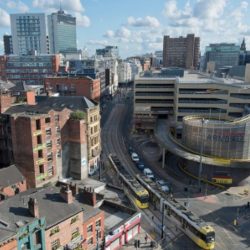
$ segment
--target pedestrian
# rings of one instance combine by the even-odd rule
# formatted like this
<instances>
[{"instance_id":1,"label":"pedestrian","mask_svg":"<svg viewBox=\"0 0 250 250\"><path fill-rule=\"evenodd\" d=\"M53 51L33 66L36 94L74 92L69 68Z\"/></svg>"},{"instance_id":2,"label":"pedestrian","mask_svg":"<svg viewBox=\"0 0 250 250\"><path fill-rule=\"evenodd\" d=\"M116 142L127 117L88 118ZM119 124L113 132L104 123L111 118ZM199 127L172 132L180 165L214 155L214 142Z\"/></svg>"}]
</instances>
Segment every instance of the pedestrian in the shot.
<instances>
[{"instance_id":1,"label":"pedestrian","mask_svg":"<svg viewBox=\"0 0 250 250\"><path fill-rule=\"evenodd\" d=\"M147 243L148 237L148 235L146 233L145 239L145 243Z\"/></svg>"},{"instance_id":2,"label":"pedestrian","mask_svg":"<svg viewBox=\"0 0 250 250\"><path fill-rule=\"evenodd\" d=\"M152 221L154 221L154 216L152 216Z\"/></svg>"}]
</instances>

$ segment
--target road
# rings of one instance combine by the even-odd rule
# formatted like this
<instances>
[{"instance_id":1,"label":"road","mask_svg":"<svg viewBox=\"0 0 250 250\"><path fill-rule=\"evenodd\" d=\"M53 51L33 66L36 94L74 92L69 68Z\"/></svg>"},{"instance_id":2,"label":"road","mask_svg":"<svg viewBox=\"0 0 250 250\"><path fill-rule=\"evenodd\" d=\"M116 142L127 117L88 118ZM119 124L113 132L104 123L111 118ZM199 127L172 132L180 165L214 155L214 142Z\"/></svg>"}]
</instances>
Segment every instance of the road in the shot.
<instances>
[{"instance_id":1,"label":"road","mask_svg":"<svg viewBox=\"0 0 250 250\"><path fill-rule=\"evenodd\" d=\"M189 152L179 145L174 141L170 138L169 131L166 120L158 120L158 122L155 131L155 136L159 143L161 145L171 152L172 153L188 160L190 160L196 162L200 162L200 155ZM218 158L202 156L202 160L203 164L206 164L220 166L229 166L230 162L230 161L219 159Z\"/></svg>"},{"instance_id":2,"label":"road","mask_svg":"<svg viewBox=\"0 0 250 250\"><path fill-rule=\"evenodd\" d=\"M131 107L129 104L129 100L125 99L123 95L119 95L121 96L116 96L113 100L113 109L108 111L110 112L103 125L102 131L102 135L103 161L107 163L107 157L110 153L118 156L120 160L127 169L131 174L135 174L140 173L138 169L134 165L130 158L127 149L128 138L124 138L127 127L130 121ZM167 223L165 225L165 234L164 249L188 249L193 250L198 249L191 240L184 235L172 225ZM151 209L141 210L143 216L142 225L145 231L146 231L158 241L160 240L161 227L161 215L159 211L154 211L152 207ZM107 176L108 181L112 181L112 176ZM152 217L154 218L152 221Z\"/></svg>"}]
</instances>

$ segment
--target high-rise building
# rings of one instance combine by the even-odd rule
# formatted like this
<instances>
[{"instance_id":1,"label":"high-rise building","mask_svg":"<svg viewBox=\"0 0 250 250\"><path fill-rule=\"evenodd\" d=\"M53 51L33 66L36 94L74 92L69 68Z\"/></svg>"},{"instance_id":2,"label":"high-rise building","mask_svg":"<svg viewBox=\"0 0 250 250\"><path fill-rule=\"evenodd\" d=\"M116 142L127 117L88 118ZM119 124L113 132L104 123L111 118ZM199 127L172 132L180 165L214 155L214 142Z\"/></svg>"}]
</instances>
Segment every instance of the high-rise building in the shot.
<instances>
[{"instance_id":1,"label":"high-rise building","mask_svg":"<svg viewBox=\"0 0 250 250\"><path fill-rule=\"evenodd\" d=\"M196 68L198 67L200 48L200 38L195 36L194 34L188 34L187 37L171 38L168 36L164 36L163 47L163 66L166 67L180 67L188 69Z\"/></svg>"},{"instance_id":2,"label":"high-rise building","mask_svg":"<svg viewBox=\"0 0 250 250\"><path fill-rule=\"evenodd\" d=\"M4 54L6 55L13 54L13 50L12 37L11 35L5 35L3 36L4 48Z\"/></svg>"},{"instance_id":3,"label":"high-rise building","mask_svg":"<svg viewBox=\"0 0 250 250\"><path fill-rule=\"evenodd\" d=\"M102 49L98 49L96 50L96 54L97 56L108 57L118 58L119 56L119 51L117 46L106 46L106 47Z\"/></svg>"},{"instance_id":4,"label":"high-rise building","mask_svg":"<svg viewBox=\"0 0 250 250\"><path fill-rule=\"evenodd\" d=\"M206 47L205 58L204 63L203 70L207 70L207 65L210 61L214 63L215 70L217 70L222 67L229 66L235 66L239 64L240 50L240 46L232 43L219 43L217 44L210 44L210 45Z\"/></svg>"},{"instance_id":5,"label":"high-rise building","mask_svg":"<svg viewBox=\"0 0 250 250\"><path fill-rule=\"evenodd\" d=\"M70 15L65 13L61 8L57 13L52 13L52 14L48 16L48 28L50 44L50 53L54 53L75 52L77 51L76 38L76 18Z\"/></svg>"},{"instance_id":6,"label":"high-rise building","mask_svg":"<svg viewBox=\"0 0 250 250\"><path fill-rule=\"evenodd\" d=\"M19 55L26 55L33 51L37 51L39 53L46 54L47 52L46 33L45 14L41 13L34 13L36 14L28 13L24 14L10 14L11 20L11 28L13 47L13 53Z\"/></svg>"}]
</instances>

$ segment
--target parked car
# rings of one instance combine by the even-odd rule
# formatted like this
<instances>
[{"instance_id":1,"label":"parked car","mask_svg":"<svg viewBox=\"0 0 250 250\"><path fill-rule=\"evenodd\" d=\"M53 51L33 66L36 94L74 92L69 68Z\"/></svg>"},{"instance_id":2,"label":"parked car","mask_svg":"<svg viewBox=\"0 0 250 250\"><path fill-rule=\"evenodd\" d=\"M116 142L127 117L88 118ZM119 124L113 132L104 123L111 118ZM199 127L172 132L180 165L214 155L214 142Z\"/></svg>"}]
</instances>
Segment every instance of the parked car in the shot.
<instances>
[{"instance_id":1,"label":"parked car","mask_svg":"<svg viewBox=\"0 0 250 250\"><path fill-rule=\"evenodd\" d=\"M157 180L156 182L159 188L164 192L170 192L170 188L168 183L166 181L162 180Z\"/></svg>"},{"instance_id":2,"label":"parked car","mask_svg":"<svg viewBox=\"0 0 250 250\"><path fill-rule=\"evenodd\" d=\"M148 178L154 180L155 178L153 173L149 168L145 168L143 171L144 175Z\"/></svg>"},{"instance_id":3,"label":"parked car","mask_svg":"<svg viewBox=\"0 0 250 250\"><path fill-rule=\"evenodd\" d=\"M134 151L131 155L132 160L135 162L139 162L139 158L138 153L137 155Z\"/></svg>"},{"instance_id":4,"label":"parked car","mask_svg":"<svg viewBox=\"0 0 250 250\"><path fill-rule=\"evenodd\" d=\"M143 162L139 161L140 162L136 162L136 165L139 170L143 171L145 168L145 166Z\"/></svg>"}]
</instances>

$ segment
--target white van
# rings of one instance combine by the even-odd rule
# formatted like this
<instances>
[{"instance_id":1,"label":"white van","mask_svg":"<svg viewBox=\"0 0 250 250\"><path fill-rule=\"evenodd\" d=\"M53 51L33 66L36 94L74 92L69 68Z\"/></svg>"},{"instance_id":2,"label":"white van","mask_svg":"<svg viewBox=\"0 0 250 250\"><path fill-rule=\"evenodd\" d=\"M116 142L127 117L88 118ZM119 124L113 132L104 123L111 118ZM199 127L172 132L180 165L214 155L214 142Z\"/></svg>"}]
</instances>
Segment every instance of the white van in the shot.
<instances>
[{"instance_id":1,"label":"white van","mask_svg":"<svg viewBox=\"0 0 250 250\"><path fill-rule=\"evenodd\" d=\"M154 175L152 171L148 168L145 168L143 171L144 175L148 178L154 180Z\"/></svg>"}]
</instances>

